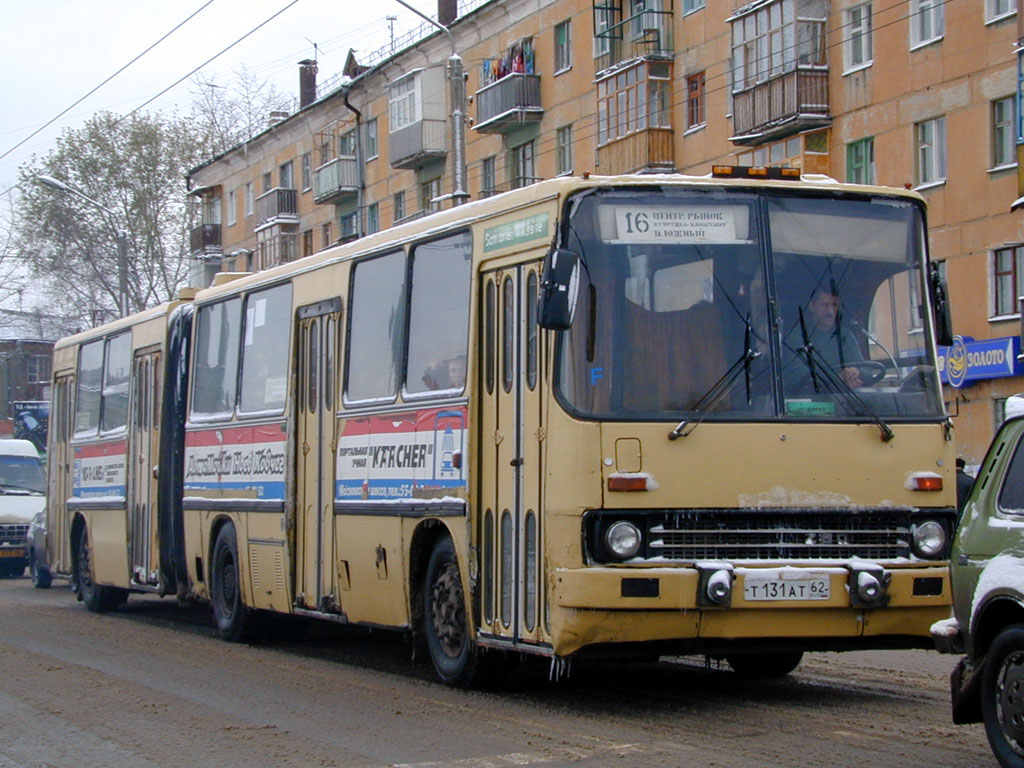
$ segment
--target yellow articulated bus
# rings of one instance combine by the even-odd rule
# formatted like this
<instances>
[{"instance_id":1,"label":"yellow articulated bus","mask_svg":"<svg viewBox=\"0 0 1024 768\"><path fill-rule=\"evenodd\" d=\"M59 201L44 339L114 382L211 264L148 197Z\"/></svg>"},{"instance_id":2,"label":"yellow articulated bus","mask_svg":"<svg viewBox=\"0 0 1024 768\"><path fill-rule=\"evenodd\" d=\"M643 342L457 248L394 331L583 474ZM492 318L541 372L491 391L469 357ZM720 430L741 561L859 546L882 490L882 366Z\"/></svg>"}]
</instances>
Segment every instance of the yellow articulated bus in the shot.
<instances>
[{"instance_id":1,"label":"yellow articulated bus","mask_svg":"<svg viewBox=\"0 0 1024 768\"><path fill-rule=\"evenodd\" d=\"M947 331L940 286L928 267L924 203L918 194L766 169L724 168L711 175L559 178L436 214L258 274L226 275L188 300L70 338L57 345L54 412L60 414L51 461L51 569L70 576L90 609L110 609L135 589L207 600L226 640L251 638L259 617L281 613L408 631L447 684L468 685L506 652L541 654L559 666L578 656L699 654L726 659L739 673L786 675L807 651L931 646L929 626L949 614L948 550L955 515L954 449L936 367L935 338Z\"/></svg>"}]
</instances>

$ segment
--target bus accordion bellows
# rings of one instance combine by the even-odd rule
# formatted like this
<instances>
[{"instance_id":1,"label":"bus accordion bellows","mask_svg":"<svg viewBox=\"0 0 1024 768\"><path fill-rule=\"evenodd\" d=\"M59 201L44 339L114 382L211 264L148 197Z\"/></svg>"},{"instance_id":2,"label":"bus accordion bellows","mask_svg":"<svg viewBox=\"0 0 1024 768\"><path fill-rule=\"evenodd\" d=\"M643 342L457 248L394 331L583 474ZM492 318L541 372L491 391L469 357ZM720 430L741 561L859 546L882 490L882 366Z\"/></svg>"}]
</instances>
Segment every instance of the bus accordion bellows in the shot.
<instances>
[{"instance_id":1,"label":"bus accordion bellows","mask_svg":"<svg viewBox=\"0 0 1024 768\"><path fill-rule=\"evenodd\" d=\"M53 574L68 576L90 610L110 610L136 591L208 601L225 640L249 640L264 616L278 613L408 631L448 685L469 686L495 661L526 653L549 657L557 670L576 657L700 654L726 659L738 673L786 675L807 651L931 646L929 626L949 615L948 551L955 515L954 448L936 364L936 286L929 277L924 201L915 192L841 184L826 178L737 173L732 178L665 176L559 178L445 211L257 274L225 275L188 298L59 341L55 353L49 470L49 560Z\"/></svg>"}]
</instances>

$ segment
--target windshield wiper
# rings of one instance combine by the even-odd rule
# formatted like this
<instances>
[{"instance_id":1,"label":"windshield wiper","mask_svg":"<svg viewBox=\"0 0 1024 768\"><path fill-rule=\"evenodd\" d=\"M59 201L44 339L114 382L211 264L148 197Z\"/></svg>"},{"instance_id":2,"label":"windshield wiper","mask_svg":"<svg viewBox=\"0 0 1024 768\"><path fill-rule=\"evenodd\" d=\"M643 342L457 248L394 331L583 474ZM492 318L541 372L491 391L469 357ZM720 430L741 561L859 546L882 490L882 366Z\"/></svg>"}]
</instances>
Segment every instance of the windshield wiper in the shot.
<instances>
[{"instance_id":1,"label":"windshield wiper","mask_svg":"<svg viewBox=\"0 0 1024 768\"><path fill-rule=\"evenodd\" d=\"M869 418L874 422L880 431L882 442L890 442L894 437L894 433L890 426L872 409L842 377L838 375L828 362L814 346L808 335L801 309L800 316L800 324L804 345L797 351L805 355L814 391L819 391L818 384L819 379L831 393L839 396L851 410ZM817 367L817 377L815 372Z\"/></svg>"},{"instance_id":2,"label":"windshield wiper","mask_svg":"<svg viewBox=\"0 0 1024 768\"><path fill-rule=\"evenodd\" d=\"M746 323L744 344L745 348L742 354L732 365L693 406L691 410L697 415L682 420L667 436L671 440L689 435L704 419L709 411L731 390L732 386L741 373L745 374L746 398L748 406L751 402L750 375L752 362L763 354L752 349L751 344L752 331L749 314Z\"/></svg>"},{"instance_id":3,"label":"windshield wiper","mask_svg":"<svg viewBox=\"0 0 1024 768\"><path fill-rule=\"evenodd\" d=\"M13 492L13 495L21 495L20 492L24 492L30 495L33 494L44 495L44 492L31 487L23 486L14 484L0 483L0 493L7 494Z\"/></svg>"}]
</instances>

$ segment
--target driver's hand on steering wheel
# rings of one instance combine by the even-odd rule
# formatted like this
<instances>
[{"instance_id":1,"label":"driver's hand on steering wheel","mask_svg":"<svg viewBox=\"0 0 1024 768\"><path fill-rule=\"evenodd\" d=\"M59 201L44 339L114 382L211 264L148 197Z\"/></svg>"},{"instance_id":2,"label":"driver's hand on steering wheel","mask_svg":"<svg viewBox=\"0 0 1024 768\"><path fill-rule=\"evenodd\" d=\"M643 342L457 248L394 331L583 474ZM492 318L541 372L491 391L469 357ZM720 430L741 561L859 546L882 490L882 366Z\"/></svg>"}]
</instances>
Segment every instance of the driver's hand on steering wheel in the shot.
<instances>
[{"instance_id":1,"label":"driver's hand on steering wheel","mask_svg":"<svg viewBox=\"0 0 1024 768\"><path fill-rule=\"evenodd\" d=\"M850 387L859 387L863 386L863 382L859 370L853 367L842 368L839 374L840 378Z\"/></svg>"}]
</instances>

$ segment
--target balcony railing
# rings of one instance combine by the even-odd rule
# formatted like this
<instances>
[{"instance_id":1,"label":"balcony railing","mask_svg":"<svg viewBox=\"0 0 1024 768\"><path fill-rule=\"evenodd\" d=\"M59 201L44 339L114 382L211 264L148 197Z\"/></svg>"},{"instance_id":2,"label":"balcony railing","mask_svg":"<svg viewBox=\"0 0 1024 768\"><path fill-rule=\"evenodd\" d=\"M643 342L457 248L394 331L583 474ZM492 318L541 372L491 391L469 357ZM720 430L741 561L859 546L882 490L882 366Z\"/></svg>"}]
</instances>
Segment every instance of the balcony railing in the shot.
<instances>
[{"instance_id":1,"label":"balcony railing","mask_svg":"<svg viewBox=\"0 0 1024 768\"><path fill-rule=\"evenodd\" d=\"M416 169L432 159L445 157L447 153L447 124L445 120L424 119L406 126L390 133L388 140L389 162L393 168Z\"/></svg>"},{"instance_id":2,"label":"balcony railing","mask_svg":"<svg viewBox=\"0 0 1024 768\"><path fill-rule=\"evenodd\" d=\"M620 174L644 171L671 171L675 169L673 146L673 131L669 128L651 128L633 133L605 144L598 148L598 160L601 174Z\"/></svg>"},{"instance_id":3,"label":"balcony railing","mask_svg":"<svg viewBox=\"0 0 1024 768\"><path fill-rule=\"evenodd\" d=\"M190 251L193 257L204 258L221 255L222 249L222 236L220 224L202 224L192 229L190 233Z\"/></svg>"},{"instance_id":4,"label":"balcony railing","mask_svg":"<svg viewBox=\"0 0 1024 768\"><path fill-rule=\"evenodd\" d=\"M356 158L351 156L339 156L316 169L313 176L314 202L319 203L337 202L338 200L357 194L359 186L359 176Z\"/></svg>"},{"instance_id":5,"label":"balcony railing","mask_svg":"<svg viewBox=\"0 0 1024 768\"><path fill-rule=\"evenodd\" d=\"M476 92L477 120L474 130L483 133L503 132L520 126L523 122L540 120L543 114L540 96L540 76L535 74L511 73Z\"/></svg>"},{"instance_id":6,"label":"balcony railing","mask_svg":"<svg viewBox=\"0 0 1024 768\"><path fill-rule=\"evenodd\" d=\"M644 10L633 15L594 34L597 45L595 60L595 71L599 72L621 62L637 58L674 58L674 50L672 34L673 24L673 11L662 11ZM594 6L605 13L611 12L611 7Z\"/></svg>"},{"instance_id":7,"label":"balcony railing","mask_svg":"<svg viewBox=\"0 0 1024 768\"><path fill-rule=\"evenodd\" d=\"M256 198L255 203L255 218L256 222L254 228L258 228L281 222L298 223L297 208L297 197L295 189L279 188L272 189Z\"/></svg>"},{"instance_id":8,"label":"balcony railing","mask_svg":"<svg viewBox=\"0 0 1024 768\"><path fill-rule=\"evenodd\" d=\"M733 142L740 144L763 141L795 129L824 125L830 122L828 82L828 70L820 68L810 69L799 68L733 94Z\"/></svg>"}]
</instances>

